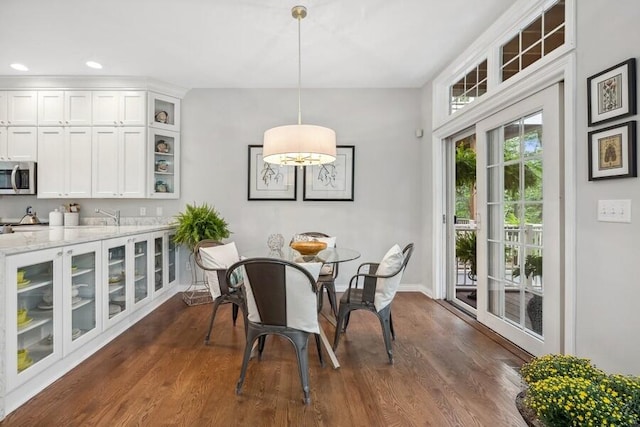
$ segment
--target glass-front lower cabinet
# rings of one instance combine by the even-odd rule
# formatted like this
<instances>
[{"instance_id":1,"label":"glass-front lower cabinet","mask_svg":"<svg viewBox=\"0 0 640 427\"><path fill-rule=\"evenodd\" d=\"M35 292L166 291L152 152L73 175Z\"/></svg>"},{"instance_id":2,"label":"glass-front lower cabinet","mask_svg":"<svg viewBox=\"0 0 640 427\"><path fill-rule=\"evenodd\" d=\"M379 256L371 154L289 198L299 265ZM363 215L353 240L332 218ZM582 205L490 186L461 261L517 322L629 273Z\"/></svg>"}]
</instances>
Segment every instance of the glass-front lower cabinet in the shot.
<instances>
[{"instance_id":1,"label":"glass-front lower cabinet","mask_svg":"<svg viewBox=\"0 0 640 427\"><path fill-rule=\"evenodd\" d=\"M155 296L161 294L176 283L177 252L177 248L173 238L175 234L173 231L155 232L152 237L154 252L154 282L153 291Z\"/></svg>"},{"instance_id":2,"label":"glass-front lower cabinet","mask_svg":"<svg viewBox=\"0 0 640 427\"><path fill-rule=\"evenodd\" d=\"M101 278L100 257L102 246L100 242L92 242L64 248L63 275L63 323L64 351L65 355L79 347L100 333L101 329L101 313L102 309L101 296L98 286Z\"/></svg>"},{"instance_id":3,"label":"glass-front lower cabinet","mask_svg":"<svg viewBox=\"0 0 640 427\"><path fill-rule=\"evenodd\" d=\"M150 261L149 242L145 235L112 239L103 241L103 264L102 281L107 296L103 305L104 311L105 329L126 317L127 313L142 305L150 300Z\"/></svg>"},{"instance_id":4,"label":"glass-front lower cabinet","mask_svg":"<svg viewBox=\"0 0 640 427\"><path fill-rule=\"evenodd\" d=\"M62 282L63 248L56 248L6 257L6 305L5 309L6 337L6 354L5 359L7 374L7 390L11 389L39 373L62 357L61 323L63 306L62 293Z\"/></svg>"},{"instance_id":5,"label":"glass-front lower cabinet","mask_svg":"<svg viewBox=\"0 0 640 427\"><path fill-rule=\"evenodd\" d=\"M167 245L167 270L168 275L167 282L168 286L172 286L176 283L177 277L176 273L178 259L177 258L177 248L175 242L174 243L175 232L165 232L166 239Z\"/></svg>"},{"instance_id":6,"label":"glass-front lower cabinet","mask_svg":"<svg viewBox=\"0 0 640 427\"><path fill-rule=\"evenodd\" d=\"M165 272L164 261L164 233L160 232L161 233L154 233L153 239L154 249L154 293L156 294L161 292L165 287L164 270Z\"/></svg>"}]
</instances>

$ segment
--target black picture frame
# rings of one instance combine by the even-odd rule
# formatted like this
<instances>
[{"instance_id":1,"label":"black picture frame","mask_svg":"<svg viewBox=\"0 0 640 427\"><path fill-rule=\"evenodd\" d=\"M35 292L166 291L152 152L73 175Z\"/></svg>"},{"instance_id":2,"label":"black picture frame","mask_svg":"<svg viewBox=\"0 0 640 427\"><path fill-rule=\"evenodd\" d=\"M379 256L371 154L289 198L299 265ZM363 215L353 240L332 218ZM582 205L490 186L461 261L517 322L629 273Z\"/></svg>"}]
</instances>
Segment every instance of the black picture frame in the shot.
<instances>
[{"instance_id":1,"label":"black picture frame","mask_svg":"<svg viewBox=\"0 0 640 427\"><path fill-rule=\"evenodd\" d=\"M295 201L297 198L297 176L295 167L291 166L281 166L267 163L262 160L262 145L248 145L248 201L255 201L275 200L282 201Z\"/></svg>"},{"instance_id":2,"label":"black picture frame","mask_svg":"<svg viewBox=\"0 0 640 427\"><path fill-rule=\"evenodd\" d=\"M636 125L635 120L611 126L593 131L588 133L588 157L589 181L618 178L637 177Z\"/></svg>"},{"instance_id":3,"label":"black picture frame","mask_svg":"<svg viewBox=\"0 0 640 427\"><path fill-rule=\"evenodd\" d=\"M338 145L336 148L336 161L330 164L309 166L304 166L303 187L303 201L354 201L354 180L355 158L355 145Z\"/></svg>"},{"instance_id":4,"label":"black picture frame","mask_svg":"<svg viewBox=\"0 0 640 427\"><path fill-rule=\"evenodd\" d=\"M630 58L588 78L587 83L588 107L588 126L605 123L636 114L636 58Z\"/></svg>"}]
</instances>

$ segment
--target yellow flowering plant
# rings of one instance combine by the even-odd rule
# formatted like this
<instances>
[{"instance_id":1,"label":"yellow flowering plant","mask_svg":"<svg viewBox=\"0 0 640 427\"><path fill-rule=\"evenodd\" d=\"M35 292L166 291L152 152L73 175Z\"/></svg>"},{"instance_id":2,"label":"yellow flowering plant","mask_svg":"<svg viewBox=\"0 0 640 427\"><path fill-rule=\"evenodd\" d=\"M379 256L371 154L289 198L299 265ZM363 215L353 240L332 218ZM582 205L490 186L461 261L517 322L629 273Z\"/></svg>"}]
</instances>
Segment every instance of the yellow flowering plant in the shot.
<instances>
[{"instance_id":1,"label":"yellow flowering plant","mask_svg":"<svg viewBox=\"0 0 640 427\"><path fill-rule=\"evenodd\" d=\"M528 386L524 402L547 427L580 426L636 426L640 420L640 377L617 375L609 375L592 365L589 360L567 355L547 355L533 359L521 368L522 379Z\"/></svg>"}]
</instances>

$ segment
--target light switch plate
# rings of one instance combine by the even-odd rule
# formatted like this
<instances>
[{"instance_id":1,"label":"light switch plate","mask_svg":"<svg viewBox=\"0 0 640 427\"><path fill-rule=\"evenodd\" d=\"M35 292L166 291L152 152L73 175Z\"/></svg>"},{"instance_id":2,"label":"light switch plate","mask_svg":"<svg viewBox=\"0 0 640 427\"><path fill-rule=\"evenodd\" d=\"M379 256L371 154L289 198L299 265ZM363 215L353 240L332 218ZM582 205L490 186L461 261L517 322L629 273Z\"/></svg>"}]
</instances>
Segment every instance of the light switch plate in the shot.
<instances>
[{"instance_id":1,"label":"light switch plate","mask_svg":"<svg viewBox=\"0 0 640 427\"><path fill-rule=\"evenodd\" d=\"M631 200L598 200L597 213L597 220L603 222L612 222L631 223Z\"/></svg>"}]
</instances>

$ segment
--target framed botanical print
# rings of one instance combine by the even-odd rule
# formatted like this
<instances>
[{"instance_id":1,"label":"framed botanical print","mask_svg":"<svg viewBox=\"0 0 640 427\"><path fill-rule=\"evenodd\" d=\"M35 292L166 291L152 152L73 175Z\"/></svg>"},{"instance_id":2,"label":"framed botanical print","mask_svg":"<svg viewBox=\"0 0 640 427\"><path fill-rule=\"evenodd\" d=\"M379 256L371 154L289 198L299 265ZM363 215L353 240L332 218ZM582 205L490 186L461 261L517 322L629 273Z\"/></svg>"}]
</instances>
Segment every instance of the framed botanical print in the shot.
<instances>
[{"instance_id":1,"label":"framed botanical print","mask_svg":"<svg viewBox=\"0 0 640 427\"><path fill-rule=\"evenodd\" d=\"M595 180L628 177L637 177L636 142L636 121L631 121L588 133L588 143L589 181Z\"/></svg>"},{"instance_id":2,"label":"framed botanical print","mask_svg":"<svg viewBox=\"0 0 640 427\"><path fill-rule=\"evenodd\" d=\"M592 76L587 79L588 89L588 125L590 126L633 115L636 113L636 61L634 57Z\"/></svg>"},{"instance_id":3,"label":"framed botanical print","mask_svg":"<svg viewBox=\"0 0 640 427\"><path fill-rule=\"evenodd\" d=\"M262 145L248 145L248 200L296 200L297 188L297 178L295 166L281 166L264 162L263 159Z\"/></svg>"},{"instance_id":4,"label":"framed botanical print","mask_svg":"<svg viewBox=\"0 0 640 427\"><path fill-rule=\"evenodd\" d=\"M336 148L336 159L333 163L321 165L305 166L304 175L304 183L303 200L308 201L354 201L354 181L355 147L352 145L338 145Z\"/></svg>"}]
</instances>

